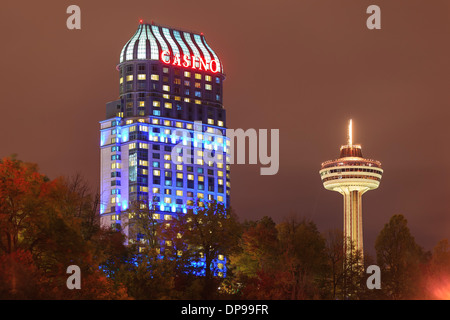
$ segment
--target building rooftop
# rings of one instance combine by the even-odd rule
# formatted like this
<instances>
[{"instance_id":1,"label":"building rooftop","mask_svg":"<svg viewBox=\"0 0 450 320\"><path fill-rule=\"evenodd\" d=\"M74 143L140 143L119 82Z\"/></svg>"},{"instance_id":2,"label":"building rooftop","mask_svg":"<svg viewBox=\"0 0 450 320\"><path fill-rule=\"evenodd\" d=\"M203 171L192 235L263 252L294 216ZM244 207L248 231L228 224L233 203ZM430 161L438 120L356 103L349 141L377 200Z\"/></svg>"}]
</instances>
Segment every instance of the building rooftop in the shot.
<instances>
[{"instance_id":1,"label":"building rooftop","mask_svg":"<svg viewBox=\"0 0 450 320\"><path fill-rule=\"evenodd\" d=\"M124 46L120 54L120 63L133 60L160 60L162 51L169 51L171 55L178 55L182 62L184 55L190 58L193 56L203 59L209 65L213 59L217 62L217 71L223 73L223 67L217 55L207 43L203 34L194 33L157 25L153 24L145 23L141 20L136 32Z\"/></svg>"}]
</instances>

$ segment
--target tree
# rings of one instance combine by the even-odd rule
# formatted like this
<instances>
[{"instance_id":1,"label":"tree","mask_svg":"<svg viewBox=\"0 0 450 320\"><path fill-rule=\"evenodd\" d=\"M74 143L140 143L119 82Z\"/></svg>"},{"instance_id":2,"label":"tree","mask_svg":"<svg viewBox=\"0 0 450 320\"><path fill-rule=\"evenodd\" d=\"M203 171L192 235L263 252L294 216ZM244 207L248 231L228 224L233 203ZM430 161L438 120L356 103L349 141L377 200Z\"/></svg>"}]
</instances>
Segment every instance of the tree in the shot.
<instances>
[{"instance_id":1,"label":"tree","mask_svg":"<svg viewBox=\"0 0 450 320\"><path fill-rule=\"evenodd\" d=\"M332 298L337 300L339 292L338 289L340 288L344 274L344 251L343 242L344 236L342 230L337 229L327 231L325 235L326 239L326 252L330 269L331 276L330 277L329 284L331 287Z\"/></svg>"},{"instance_id":2,"label":"tree","mask_svg":"<svg viewBox=\"0 0 450 320\"><path fill-rule=\"evenodd\" d=\"M431 259L423 270L422 276L420 280L420 290L417 290L417 295L413 298L424 299L429 299L450 300L450 246L447 239L444 239L439 241L433 249Z\"/></svg>"},{"instance_id":3,"label":"tree","mask_svg":"<svg viewBox=\"0 0 450 320\"><path fill-rule=\"evenodd\" d=\"M319 298L324 285L323 279L327 270L326 251L325 240L319 232L316 225L311 221L304 220L299 222L294 217L277 225L280 252L282 255L282 267L290 276L287 285L290 295L289 299L308 299Z\"/></svg>"},{"instance_id":4,"label":"tree","mask_svg":"<svg viewBox=\"0 0 450 320\"><path fill-rule=\"evenodd\" d=\"M231 265L236 269L236 273L246 277L255 277L259 271L267 271L272 270L277 262L278 248L278 233L275 222L269 216L264 216L262 219L255 223L247 223L247 226L244 231L240 240L240 245L241 250L230 256Z\"/></svg>"},{"instance_id":5,"label":"tree","mask_svg":"<svg viewBox=\"0 0 450 320\"><path fill-rule=\"evenodd\" d=\"M422 248L416 243L407 225L407 221L403 215L394 215L381 231L376 240L375 246L377 257L377 263L380 268L383 279L382 291L387 299L407 299L413 296L415 286L420 273L420 264L425 262L425 255Z\"/></svg>"},{"instance_id":6,"label":"tree","mask_svg":"<svg viewBox=\"0 0 450 320\"><path fill-rule=\"evenodd\" d=\"M5 158L0 161L0 260L2 261L1 272L7 276L0 276L0 294L10 299L75 299L86 298L90 299L123 298L127 296L121 285L112 283L99 269L100 263L110 255L102 249L99 240L109 238L111 234L106 233L99 226L95 219L97 204L95 199L83 185L81 177L69 178L59 178L51 180L39 173L36 164L25 163L14 158ZM69 290L66 286L66 270L69 265L78 265L82 273L82 290Z\"/></svg>"},{"instance_id":7,"label":"tree","mask_svg":"<svg viewBox=\"0 0 450 320\"><path fill-rule=\"evenodd\" d=\"M196 204L192 210L188 210L184 217L180 230L182 239L196 254L198 258L198 262L202 261L198 268L198 273L204 273L202 295L203 299L211 299L217 290L219 279L225 275L223 268L220 268L220 256L227 257L237 250L240 231L240 226L234 213L230 208L226 208L223 204L216 201L202 201L196 200Z\"/></svg>"},{"instance_id":8,"label":"tree","mask_svg":"<svg viewBox=\"0 0 450 320\"><path fill-rule=\"evenodd\" d=\"M14 158L3 158L0 162L0 227L1 231L0 238L0 252L11 254L21 247L24 241L24 233L34 228L35 223L38 218L39 211L45 203L44 197L47 195L52 184L45 176L37 172L37 165L20 161Z\"/></svg>"}]
</instances>

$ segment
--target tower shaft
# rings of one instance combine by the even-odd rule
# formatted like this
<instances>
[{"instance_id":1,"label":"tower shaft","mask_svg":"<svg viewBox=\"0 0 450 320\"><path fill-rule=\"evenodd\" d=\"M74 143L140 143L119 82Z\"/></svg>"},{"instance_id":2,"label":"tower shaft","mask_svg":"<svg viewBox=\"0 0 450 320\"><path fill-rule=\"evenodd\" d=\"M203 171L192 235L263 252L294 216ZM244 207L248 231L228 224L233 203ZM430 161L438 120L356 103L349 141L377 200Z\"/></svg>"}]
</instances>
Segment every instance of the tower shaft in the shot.
<instances>
[{"instance_id":1,"label":"tower shaft","mask_svg":"<svg viewBox=\"0 0 450 320\"><path fill-rule=\"evenodd\" d=\"M354 251L359 250L363 255L363 236L362 213L362 195L365 191L357 190L348 190L348 189L342 192L344 199L344 252L349 255L352 251L352 245Z\"/></svg>"}]
</instances>

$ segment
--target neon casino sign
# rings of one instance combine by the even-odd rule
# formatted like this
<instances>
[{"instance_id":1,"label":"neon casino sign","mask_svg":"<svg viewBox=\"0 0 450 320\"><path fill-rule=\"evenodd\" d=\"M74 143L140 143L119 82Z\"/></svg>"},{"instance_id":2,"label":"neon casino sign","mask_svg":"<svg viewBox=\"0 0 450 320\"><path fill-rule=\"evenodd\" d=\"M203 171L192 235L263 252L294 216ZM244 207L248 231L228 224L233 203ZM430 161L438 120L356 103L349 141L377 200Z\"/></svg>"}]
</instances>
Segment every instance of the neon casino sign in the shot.
<instances>
[{"instance_id":1,"label":"neon casino sign","mask_svg":"<svg viewBox=\"0 0 450 320\"><path fill-rule=\"evenodd\" d=\"M193 69L199 70L210 71L213 73L217 73L219 70L219 62L214 59L209 62L202 58L203 57L185 55L184 53L181 58L180 54L171 55L170 50L164 50L161 52L160 59L164 64L171 64L175 66L180 66Z\"/></svg>"}]
</instances>

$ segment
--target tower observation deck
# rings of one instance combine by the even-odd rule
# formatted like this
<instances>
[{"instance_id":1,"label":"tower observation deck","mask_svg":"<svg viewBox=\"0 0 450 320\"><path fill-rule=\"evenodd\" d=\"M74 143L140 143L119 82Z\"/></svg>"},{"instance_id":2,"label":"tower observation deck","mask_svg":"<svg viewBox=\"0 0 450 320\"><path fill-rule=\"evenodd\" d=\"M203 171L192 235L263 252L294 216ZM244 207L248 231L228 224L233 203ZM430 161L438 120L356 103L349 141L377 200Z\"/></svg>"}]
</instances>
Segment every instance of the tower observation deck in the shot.
<instances>
[{"instance_id":1,"label":"tower observation deck","mask_svg":"<svg viewBox=\"0 0 450 320\"><path fill-rule=\"evenodd\" d=\"M359 250L363 256L363 236L362 213L362 195L366 192L378 188L383 172L380 161L363 158L361 146L353 144L352 139L352 120L350 120L349 125L348 141L347 145L342 145L340 149L340 157L335 160L330 160L322 163L321 168L319 172L325 189L338 192L342 194L344 198L344 252L349 253L350 249L347 242L351 239L355 250Z\"/></svg>"}]
</instances>

